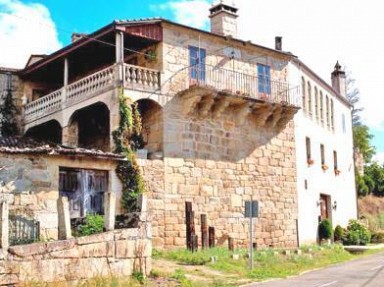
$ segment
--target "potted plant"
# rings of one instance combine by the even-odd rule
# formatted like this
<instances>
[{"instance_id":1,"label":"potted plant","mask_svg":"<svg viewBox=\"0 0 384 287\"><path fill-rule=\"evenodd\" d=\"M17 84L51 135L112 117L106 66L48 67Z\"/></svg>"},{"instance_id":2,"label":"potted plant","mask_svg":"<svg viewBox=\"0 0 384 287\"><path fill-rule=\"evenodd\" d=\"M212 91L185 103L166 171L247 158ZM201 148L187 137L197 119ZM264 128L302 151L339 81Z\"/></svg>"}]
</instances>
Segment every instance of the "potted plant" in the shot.
<instances>
[{"instance_id":1,"label":"potted plant","mask_svg":"<svg viewBox=\"0 0 384 287\"><path fill-rule=\"evenodd\" d=\"M330 243L331 239L333 236L333 229L332 224L329 219L323 219L319 224L318 228L319 238L320 242L325 242Z\"/></svg>"}]
</instances>

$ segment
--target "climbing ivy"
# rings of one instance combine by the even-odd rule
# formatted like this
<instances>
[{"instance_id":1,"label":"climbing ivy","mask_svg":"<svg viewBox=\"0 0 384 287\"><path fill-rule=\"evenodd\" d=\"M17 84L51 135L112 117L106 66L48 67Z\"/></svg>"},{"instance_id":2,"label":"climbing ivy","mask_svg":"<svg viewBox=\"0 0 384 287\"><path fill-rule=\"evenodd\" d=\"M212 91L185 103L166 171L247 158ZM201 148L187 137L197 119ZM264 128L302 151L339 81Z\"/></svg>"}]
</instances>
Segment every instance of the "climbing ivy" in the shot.
<instances>
[{"instance_id":1,"label":"climbing ivy","mask_svg":"<svg viewBox=\"0 0 384 287\"><path fill-rule=\"evenodd\" d=\"M122 181L122 206L127 211L138 211L137 200L138 195L145 192L145 184L139 167L135 158L134 152L139 148L142 148L144 144L141 134L142 127L141 117L136 103L131 104L127 104L127 99L120 93L119 100L119 108L120 120L118 129L112 133L115 145L115 152L124 154L127 160L120 162L116 168L117 177Z\"/></svg>"}]
</instances>

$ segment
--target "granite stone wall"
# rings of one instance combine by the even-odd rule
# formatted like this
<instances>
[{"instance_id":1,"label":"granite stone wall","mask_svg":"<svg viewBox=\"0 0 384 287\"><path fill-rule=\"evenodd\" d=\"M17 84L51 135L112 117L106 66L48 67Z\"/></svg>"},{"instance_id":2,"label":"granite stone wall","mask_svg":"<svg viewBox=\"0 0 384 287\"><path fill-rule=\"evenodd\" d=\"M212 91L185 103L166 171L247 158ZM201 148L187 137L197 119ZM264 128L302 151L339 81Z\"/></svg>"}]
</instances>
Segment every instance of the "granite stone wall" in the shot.
<instances>
[{"instance_id":1,"label":"granite stone wall","mask_svg":"<svg viewBox=\"0 0 384 287\"><path fill-rule=\"evenodd\" d=\"M2 250L0 258L0 286L17 285L24 282L37 282L41 283L46 282L70 282L98 276L129 276L135 271L141 272L145 274L149 274L151 267L151 252L152 248L150 230L148 225L147 228L123 229L89 236L60 241L46 242L11 247L7 250Z\"/></svg>"},{"instance_id":2,"label":"granite stone wall","mask_svg":"<svg viewBox=\"0 0 384 287\"><path fill-rule=\"evenodd\" d=\"M212 109L205 113L201 113L205 103L199 102L200 110L192 113L185 113L185 101L176 97L164 106L164 157L162 161L140 160L149 191L148 209L153 220L154 230L154 245L162 247L185 247L185 201L192 201L195 214L196 233L200 236L200 214L207 214L208 224L216 228L216 239L218 243L225 243L228 237L232 237L237 245L246 245L249 240L249 219L244 218L244 205L246 200L258 200L260 204L260 215L255 221L254 242L260 247L293 247L297 245L297 199L294 137L292 120L283 127L274 127L266 123L261 125L258 119L258 109L244 113L239 111L238 107L231 104L219 115L212 115Z\"/></svg>"}]
</instances>

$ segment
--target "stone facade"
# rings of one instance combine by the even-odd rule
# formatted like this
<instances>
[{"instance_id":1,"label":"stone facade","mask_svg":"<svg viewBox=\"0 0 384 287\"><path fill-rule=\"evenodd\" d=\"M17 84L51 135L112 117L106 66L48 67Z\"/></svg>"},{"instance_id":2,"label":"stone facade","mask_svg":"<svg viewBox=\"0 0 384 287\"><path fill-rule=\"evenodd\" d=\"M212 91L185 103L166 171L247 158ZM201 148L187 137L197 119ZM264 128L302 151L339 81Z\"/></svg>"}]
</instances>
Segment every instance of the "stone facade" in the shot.
<instances>
[{"instance_id":1,"label":"stone facade","mask_svg":"<svg viewBox=\"0 0 384 287\"><path fill-rule=\"evenodd\" d=\"M24 125L25 130L38 126L49 121L56 121L61 132L63 144L78 145L81 131L73 122L74 115L101 101L109 110L110 149L113 150L111 133L117 128L119 121L118 97L123 89L123 95L138 103L143 117L143 133L149 160L139 160L148 188L148 210L153 220L154 244L159 247L185 246L184 203L192 200L198 226L198 215L206 213L210 225L215 226L218 242L223 242L229 235L242 245L248 242L248 220L244 218L244 202L251 199L260 201L260 216L256 222L255 242L260 246L289 247L296 246L297 195L296 190L295 156L293 116L296 112L295 99L289 92L295 88L286 84L289 77L288 65L292 55L231 38L193 29L163 20L145 22L145 29L140 29L140 23L118 22L119 29L110 33L116 41L116 63L103 63L110 66L85 78L102 85L108 83L105 89L98 90L86 81L81 82L81 74L69 86L51 87L52 83L32 82L33 74L43 72L38 68L25 72L30 80L26 85L25 93L29 101L33 100L33 90L43 83L50 91L61 88L57 94L66 97L68 92L74 98L59 104L55 112L40 115L40 110L36 112L36 119ZM134 29L135 37L152 39L139 55L132 54L122 58L123 33L129 39L130 24L139 25ZM197 57L204 66L206 79L191 76L192 61L191 50L200 54L204 49L205 55ZM259 67L269 72L259 86ZM64 75L67 68L65 59L71 58L71 50L63 58ZM81 165L85 168L92 168L95 164L91 160ZM122 192L116 191L117 213ZM74 96L72 88L77 85L81 86L79 94ZM89 66L78 62L78 66ZM33 102L28 107L33 110ZM155 54L155 59L149 56ZM46 59L48 65L49 55Z\"/></svg>"},{"instance_id":2,"label":"stone facade","mask_svg":"<svg viewBox=\"0 0 384 287\"><path fill-rule=\"evenodd\" d=\"M0 285L13 286L21 283L34 282L53 282L57 283L62 282L75 282L79 280L100 276L129 276L135 271L141 272L145 274L149 274L151 267L151 258L152 246L150 238L150 229L137 228L135 229L123 229L84 237L76 238L60 241L36 243L28 245L10 247L7 252L3 249L0 259Z\"/></svg>"},{"instance_id":3,"label":"stone facade","mask_svg":"<svg viewBox=\"0 0 384 287\"><path fill-rule=\"evenodd\" d=\"M11 215L21 215L40 222L40 235L42 240L58 239L58 229L59 215L58 210L59 188L59 167L82 168L90 168L104 170L108 171L108 192L116 193L119 198L121 197L121 184L115 173L116 162L104 159L93 159L89 157L73 157L41 155L30 155L0 154L0 179L6 186L9 193L9 209ZM120 202L118 199L116 202L118 212L120 210Z\"/></svg>"},{"instance_id":4,"label":"stone facade","mask_svg":"<svg viewBox=\"0 0 384 287\"><path fill-rule=\"evenodd\" d=\"M237 244L244 245L248 240L249 220L244 218L244 205L246 200L260 200L260 216L256 221L255 241L259 247L292 247L297 245L296 223L297 215L297 203L294 136L292 122L287 123L282 129L259 125L255 114L248 113L241 119L236 113L236 108L229 107L218 117L213 118L211 113L206 119L184 113L184 100L177 96L164 107L164 161L140 160L149 191L149 204L148 209L152 214L154 229L154 245L166 247L185 246L185 201L192 201L195 213L196 231L200 230L199 222L200 214L207 214L209 225L216 227L217 242L223 242L229 236L236 240ZM261 112L255 109L254 113Z\"/></svg>"}]
</instances>

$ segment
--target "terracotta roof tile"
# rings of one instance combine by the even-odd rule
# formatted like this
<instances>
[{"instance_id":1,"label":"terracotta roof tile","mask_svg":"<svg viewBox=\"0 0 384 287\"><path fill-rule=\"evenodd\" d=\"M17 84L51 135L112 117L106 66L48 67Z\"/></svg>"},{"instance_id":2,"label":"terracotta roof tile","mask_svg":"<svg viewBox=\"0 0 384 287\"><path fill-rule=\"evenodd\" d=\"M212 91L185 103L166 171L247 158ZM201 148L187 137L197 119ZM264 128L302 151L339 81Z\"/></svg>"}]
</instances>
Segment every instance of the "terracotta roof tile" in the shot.
<instances>
[{"instance_id":1,"label":"terracotta roof tile","mask_svg":"<svg viewBox=\"0 0 384 287\"><path fill-rule=\"evenodd\" d=\"M115 159L121 159L125 158L121 155L110 152L104 152L100 150L90 149L75 147L71 147L58 144L43 142L39 142L31 138L19 137L0 137L0 153L15 154L37 154L60 155L72 155L87 156L108 158Z\"/></svg>"}]
</instances>

